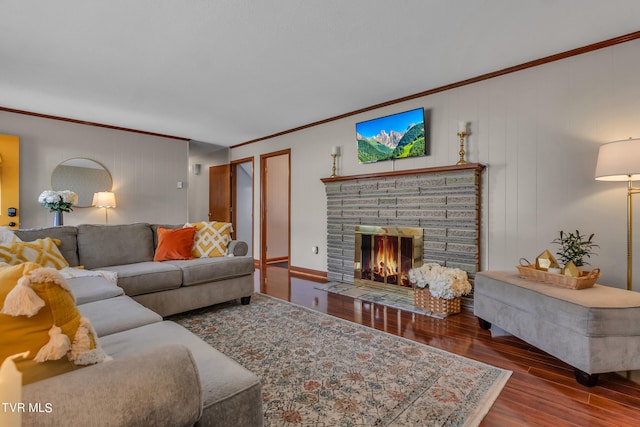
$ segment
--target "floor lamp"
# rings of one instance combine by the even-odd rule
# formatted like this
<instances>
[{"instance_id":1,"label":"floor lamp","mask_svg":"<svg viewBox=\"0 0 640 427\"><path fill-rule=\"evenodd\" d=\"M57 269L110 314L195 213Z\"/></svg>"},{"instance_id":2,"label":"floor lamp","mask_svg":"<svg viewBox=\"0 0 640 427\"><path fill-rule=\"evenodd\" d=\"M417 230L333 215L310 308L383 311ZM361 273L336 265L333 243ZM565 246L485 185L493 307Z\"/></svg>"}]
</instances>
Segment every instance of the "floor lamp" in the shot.
<instances>
[{"instance_id":1,"label":"floor lamp","mask_svg":"<svg viewBox=\"0 0 640 427\"><path fill-rule=\"evenodd\" d=\"M599 149L595 175L595 180L606 181L626 181L628 186L627 191L627 289L632 291L632 265L633 261L632 252L633 247L632 240L633 211L632 206L632 195L640 192L640 187L633 187L633 181L640 179L640 139L630 139L607 143L602 145Z\"/></svg>"},{"instance_id":2,"label":"floor lamp","mask_svg":"<svg viewBox=\"0 0 640 427\"><path fill-rule=\"evenodd\" d=\"M115 196L113 192L100 192L94 193L93 202L93 206L100 208L105 208L105 224L108 224L108 212L107 214L109 208L115 208L116 206Z\"/></svg>"}]
</instances>

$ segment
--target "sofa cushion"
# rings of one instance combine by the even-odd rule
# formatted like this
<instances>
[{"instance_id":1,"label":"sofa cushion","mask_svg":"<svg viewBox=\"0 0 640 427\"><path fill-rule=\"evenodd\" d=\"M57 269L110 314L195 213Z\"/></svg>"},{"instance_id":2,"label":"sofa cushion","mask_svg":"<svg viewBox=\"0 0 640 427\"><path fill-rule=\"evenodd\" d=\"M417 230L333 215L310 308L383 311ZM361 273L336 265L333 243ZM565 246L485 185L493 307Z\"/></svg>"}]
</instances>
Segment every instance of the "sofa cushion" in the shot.
<instances>
[{"instance_id":1,"label":"sofa cushion","mask_svg":"<svg viewBox=\"0 0 640 427\"><path fill-rule=\"evenodd\" d=\"M45 267L51 267L56 269L60 269L69 266L69 264L60 252L57 246L61 241L47 237L30 242L20 241L15 241L8 245L0 245L0 260L10 265L14 265L26 262L33 262Z\"/></svg>"},{"instance_id":2,"label":"sofa cushion","mask_svg":"<svg viewBox=\"0 0 640 427\"><path fill-rule=\"evenodd\" d=\"M157 229L161 227L167 229L172 229L183 228L185 224L151 224L151 228L153 233L154 245L154 249L157 248L158 242L158 240Z\"/></svg>"},{"instance_id":3,"label":"sofa cushion","mask_svg":"<svg viewBox=\"0 0 640 427\"><path fill-rule=\"evenodd\" d=\"M85 268L90 269L149 261L153 260L154 251L153 244L153 235L150 225L145 223L122 225L92 225L86 224L78 226L78 243L79 261Z\"/></svg>"},{"instance_id":4,"label":"sofa cushion","mask_svg":"<svg viewBox=\"0 0 640 427\"><path fill-rule=\"evenodd\" d=\"M183 274L179 267L169 264L175 261L160 262L141 262L132 264L119 265L104 267L100 270L115 271L118 275L118 286L122 288L127 295L131 296L178 288L183 283Z\"/></svg>"},{"instance_id":5,"label":"sofa cushion","mask_svg":"<svg viewBox=\"0 0 640 427\"><path fill-rule=\"evenodd\" d=\"M196 227L197 230L193 248L193 255L195 258L206 257L217 257L226 255L228 246L231 241L231 234L233 230L231 223L214 221L208 222L187 223L184 227Z\"/></svg>"},{"instance_id":6,"label":"sofa cushion","mask_svg":"<svg viewBox=\"0 0 640 427\"><path fill-rule=\"evenodd\" d=\"M71 267L79 266L77 240L77 228L73 226L60 226L58 227L51 227L15 230L15 235L23 241L32 241L41 238L49 237L51 238L60 240L60 244L58 248Z\"/></svg>"},{"instance_id":7,"label":"sofa cushion","mask_svg":"<svg viewBox=\"0 0 640 427\"><path fill-rule=\"evenodd\" d=\"M55 269L42 267L33 263L24 263L16 266L0 268L0 299L2 306L0 317L0 359L4 359L10 355L27 351L30 353L25 358L16 361L16 366L23 374L23 384L29 383L74 369L76 365L86 365L104 361L107 357L101 349L95 332L89 320L81 315L75 304L73 295L65 280Z\"/></svg>"},{"instance_id":8,"label":"sofa cushion","mask_svg":"<svg viewBox=\"0 0 640 427\"><path fill-rule=\"evenodd\" d=\"M90 367L28 385L22 389L22 402L41 402L41 408L46 403L52 410L29 410L22 414L22 426L94 426L98 425L121 426L194 426L200 417L202 409L201 387L195 362L189 351L182 346L160 346L152 350L129 357Z\"/></svg>"},{"instance_id":9,"label":"sofa cushion","mask_svg":"<svg viewBox=\"0 0 640 427\"><path fill-rule=\"evenodd\" d=\"M80 305L91 302L116 297L124 294L123 289L103 277L78 277L76 278L69 278L67 281L76 299L76 304Z\"/></svg>"},{"instance_id":10,"label":"sofa cushion","mask_svg":"<svg viewBox=\"0 0 640 427\"><path fill-rule=\"evenodd\" d=\"M84 304L78 307L81 314L90 320L98 336L101 337L115 333L162 321L162 317L158 314L146 308L126 295L108 299Z\"/></svg>"},{"instance_id":11,"label":"sofa cushion","mask_svg":"<svg viewBox=\"0 0 640 427\"><path fill-rule=\"evenodd\" d=\"M103 337L102 343L105 349L117 360L168 344L183 345L189 349L197 366L203 393L203 417L200 421L202 425L239 425L236 420L251 413L256 418L262 421L261 388L260 379L255 375L228 357L221 353L181 326L173 322L164 321Z\"/></svg>"},{"instance_id":12,"label":"sofa cushion","mask_svg":"<svg viewBox=\"0 0 640 427\"><path fill-rule=\"evenodd\" d=\"M197 258L187 261L178 260L170 261L166 261L162 264L170 264L180 268L183 275L182 286L188 286L231 278L245 275L252 274L255 269L253 257L244 256L242 257L227 257Z\"/></svg>"},{"instance_id":13,"label":"sofa cushion","mask_svg":"<svg viewBox=\"0 0 640 427\"><path fill-rule=\"evenodd\" d=\"M195 227L187 227L176 229L167 229L159 226L157 230L158 238L158 243L153 260L155 261L178 260L188 260L193 259L192 251L196 229Z\"/></svg>"}]
</instances>

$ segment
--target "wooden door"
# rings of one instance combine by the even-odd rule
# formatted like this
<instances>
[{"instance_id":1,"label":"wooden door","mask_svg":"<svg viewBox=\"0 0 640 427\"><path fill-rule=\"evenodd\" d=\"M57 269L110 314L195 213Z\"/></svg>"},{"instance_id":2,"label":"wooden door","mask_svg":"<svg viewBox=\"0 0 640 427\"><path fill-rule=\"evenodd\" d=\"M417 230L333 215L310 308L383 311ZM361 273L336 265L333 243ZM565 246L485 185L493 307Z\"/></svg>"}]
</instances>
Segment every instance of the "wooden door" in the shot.
<instances>
[{"instance_id":1,"label":"wooden door","mask_svg":"<svg viewBox=\"0 0 640 427\"><path fill-rule=\"evenodd\" d=\"M230 165L213 166L209 168L209 221L231 222L231 180Z\"/></svg>"}]
</instances>

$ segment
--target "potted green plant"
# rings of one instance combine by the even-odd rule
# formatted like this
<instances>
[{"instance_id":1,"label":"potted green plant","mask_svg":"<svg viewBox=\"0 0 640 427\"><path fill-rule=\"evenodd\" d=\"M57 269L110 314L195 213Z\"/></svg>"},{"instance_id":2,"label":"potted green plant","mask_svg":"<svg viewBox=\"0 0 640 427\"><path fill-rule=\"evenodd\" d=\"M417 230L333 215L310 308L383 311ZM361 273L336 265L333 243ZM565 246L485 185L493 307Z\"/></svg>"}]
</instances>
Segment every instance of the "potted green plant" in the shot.
<instances>
[{"instance_id":1,"label":"potted green plant","mask_svg":"<svg viewBox=\"0 0 640 427\"><path fill-rule=\"evenodd\" d=\"M560 245L560 250L556 253L558 256L561 263L567 265L570 261L577 267L582 267L589 264L586 260L595 254L594 248L600 247L593 242L594 234L588 236L581 234L578 229L573 233L567 233L561 230L558 237L551 242Z\"/></svg>"}]
</instances>

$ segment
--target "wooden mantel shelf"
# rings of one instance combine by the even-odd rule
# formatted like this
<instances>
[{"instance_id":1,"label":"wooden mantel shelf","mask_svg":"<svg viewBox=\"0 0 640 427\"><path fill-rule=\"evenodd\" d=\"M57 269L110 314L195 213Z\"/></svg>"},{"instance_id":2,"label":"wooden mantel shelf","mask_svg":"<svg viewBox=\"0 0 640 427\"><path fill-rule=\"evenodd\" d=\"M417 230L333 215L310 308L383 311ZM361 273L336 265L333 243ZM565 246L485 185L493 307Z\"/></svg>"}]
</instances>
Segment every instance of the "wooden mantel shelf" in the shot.
<instances>
[{"instance_id":1,"label":"wooden mantel shelf","mask_svg":"<svg viewBox=\"0 0 640 427\"><path fill-rule=\"evenodd\" d=\"M405 170L373 173L347 176L340 176L332 178L322 178L321 180L324 184L335 182L355 180L398 176L428 174L434 173L449 172L475 170L477 173L482 171L486 166L479 163L469 163L462 165L455 165L426 168Z\"/></svg>"}]
</instances>

